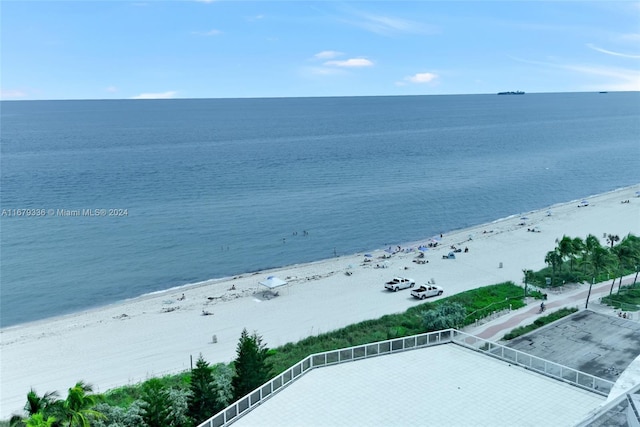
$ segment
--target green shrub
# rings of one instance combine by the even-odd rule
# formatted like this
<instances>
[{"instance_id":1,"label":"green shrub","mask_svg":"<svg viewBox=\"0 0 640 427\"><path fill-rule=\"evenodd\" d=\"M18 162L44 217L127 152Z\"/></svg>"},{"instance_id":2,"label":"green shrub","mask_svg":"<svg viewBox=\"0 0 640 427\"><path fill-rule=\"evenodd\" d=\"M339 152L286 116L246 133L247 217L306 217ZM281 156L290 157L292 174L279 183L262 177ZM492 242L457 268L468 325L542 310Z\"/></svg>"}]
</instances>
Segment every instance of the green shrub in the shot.
<instances>
[{"instance_id":1,"label":"green shrub","mask_svg":"<svg viewBox=\"0 0 640 427\"><path fill-rule=\"evenodd\" d=\"M532 324L515 328L504 336L502 340L511 340L541 327L545 325L553 322L569 315L578 311L578 309L574 307L575 308L563 308L550 314L549 315L537 318Z\"/></svg>"}]
</instances>

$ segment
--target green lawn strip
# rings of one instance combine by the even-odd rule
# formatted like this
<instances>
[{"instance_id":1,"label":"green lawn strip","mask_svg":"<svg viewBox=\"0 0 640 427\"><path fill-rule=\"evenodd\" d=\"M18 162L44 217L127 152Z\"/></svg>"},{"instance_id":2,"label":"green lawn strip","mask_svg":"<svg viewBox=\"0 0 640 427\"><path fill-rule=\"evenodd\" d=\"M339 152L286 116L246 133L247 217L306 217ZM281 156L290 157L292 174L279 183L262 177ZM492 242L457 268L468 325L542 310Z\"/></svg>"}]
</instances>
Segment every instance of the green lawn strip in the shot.
<instances>
[{"instance_id":1,"label":"green lawn strip","mask_svg":"<svg viewBox=\"0 0 640 427\"><path fill-rule=\"evenodd\" d=\"M103 401L112 406L116 406L124 408L128 408L132 403L142 397L143 386L145 382L136 384L123 386L109 390L103 395ZM175 375L168 375L157 378L153 378L161 381L163 388L167 389L172 388L185 389L189 388L191 378L190 371L186 371Z\"/></svg>"},{"instance_id":2,"label":"green lawn strip","mask_svg":"<svg viewBox=\"0 0 640 427\"><path fill-rule=\"evenodd\" d=\"M617 292L602 298L602 302L616 309L620 309L622 311L636 311L640 310L640 283L630 286L621 287L619 293Z\"/></svg>"},{"instance_id":3,"label":"green lawn strip","mask_svg":"<svg viewBox=\"0 0 640 427\"><path fill-rule=\"evenodd\" d=\"M573 308L563 308L552 313L548 315L537 318L532 324L515 328L504 336L502 340L511 340L541 327L545 325L567 316L578 311L574 306Z\"/></svg>"},{"instance_id":4,"label":"green lawn strip","mask_svg":"<svg viewBox=\"0 0 640 427\"><path fill-rule=\"evenodd\" d=\"M464 305L467 311L465 326L494 312L509 308L516 309L524 306L523 297L523 289L512 282L506 282L470 290L431 302L419 303L402 313L386 315L379 318L356 323L337 330L313 336L269 350L269 360L272 365L274 374L280 373L312 354L385 340L428 332L423 325L422 313L446 302L458 302ZM114 406L127 407L141 395L142 383L113 389L105 393L105 402ZM168 387L189 387L190 375L188 371L177 375L162 377Z\"/></svg>"},{"instance_id":5,"label":"green lawn strip","mask_svg":"<svg viewBox=\"0 0 640 427\"><path fill-rule=\"evenodd\" d=\"M494 312L509 308L516 309L524 306L523 297L523 289L511 282L493 285L471 290L432 302L420 303L402 313L386 315L378 319L364 321L333 331L306 338L296 343L289 343L283 346L270 350L270 360L274 369L274 373L280 373L311 354L401 337L428 332L423 325L422 313L446 302L457 302L463 305L467 311L465 325L472 324L476 320L487 316Z\"/></svg>"}]
</instances>

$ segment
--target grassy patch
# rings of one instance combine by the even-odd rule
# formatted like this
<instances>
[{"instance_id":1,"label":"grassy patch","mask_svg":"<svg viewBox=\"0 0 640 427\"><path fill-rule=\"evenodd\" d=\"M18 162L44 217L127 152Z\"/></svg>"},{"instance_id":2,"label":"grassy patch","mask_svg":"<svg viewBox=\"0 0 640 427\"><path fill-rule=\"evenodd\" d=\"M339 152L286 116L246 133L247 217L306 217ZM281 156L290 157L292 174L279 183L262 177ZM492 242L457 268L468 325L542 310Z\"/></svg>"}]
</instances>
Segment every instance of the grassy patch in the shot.
<instances>
[{"instance_id":1,"label":"grassy patch","mask_svg":"<svg viewBox=\"0 0 640 427\"><path fill-rule=\"evenodd\" d=\"M104 399L104 402L112 406L116 406L124 408L128 408L133 402L141 398L143 386L145 382L142 383L120 387L108 391L103 395ZM189 387L191 377L189 371L174 375L169 375L157 378L162 384L162 388L175 388L184 389Z\"/></svg>"},{"instance_id":2,"label":"grassy patch","mask_svg":"<svg viewBox=\"0 0 640 427\"><path fill-rule=\"evenodd\" d=\"M502 340L511 340L541 327L545 325L567 316L579 310L576 308L563 308L559 310L548 315L537 318L532 324L515 328L504 336Z\"/></svg>"},{"instance_id":3,"label":"grassy patch","mask_svg":"<svg viewBox=\"0 0 640 427\"><path fill-rule=\"evenodd\" d=\"M432 302L420 303L402 313L386 315L378 319L364 321L330 332L306 338L296 343L289 343L285 345L271 350L269 359L276 373L280 373L301 360L312 354L379 341L429 332L424 325L422 313L446 302L458 302L465 307L467 314L465 325L471 324L476 320L487 316L494 312L509 308L516 309L524 306L523 297L523 289L511 282L493 285L471 290Z\"/></svg>"},{"instance_id":4,"label":"grassy patch","mask_svg":"<svg viewBox=\"0 0 640 427\"><path fill-rule=\"evenodd\" d=\"M268 360L272 365L274 374L280 373L312 354L332 350L428 332L424 326L423 312L433 309L446 302L457 302L463 305L466 311L465 325L473 322L494 312L509 308L516 309L524 306L523 297L523 289L511 282L507 282L471 290L432 302L419 303L402 313L386 315L376 319L359 322L334 331L309 337L295 343L289 343L283 346L269 350ZM107 391L104 395L104 402L112 406L127 408L136 400L141 399L143 383L124 386ZM160 380L166 388L188 388L190 383L190 370L180 374L161 377ZM219 364L212 367L216 368Z\"/></svg>"},{"instance_id":5,"label":"grassy patch","mask_svg":"<svg viewBox=\"0 0 640 427\"><path fill-rule=\"evenodd\" d=\"M640 310L640 282L632 286L622 287L619 292L602 298L602 302L617 309L624 311L636 311Z\"/></svg>"}]
</instances>

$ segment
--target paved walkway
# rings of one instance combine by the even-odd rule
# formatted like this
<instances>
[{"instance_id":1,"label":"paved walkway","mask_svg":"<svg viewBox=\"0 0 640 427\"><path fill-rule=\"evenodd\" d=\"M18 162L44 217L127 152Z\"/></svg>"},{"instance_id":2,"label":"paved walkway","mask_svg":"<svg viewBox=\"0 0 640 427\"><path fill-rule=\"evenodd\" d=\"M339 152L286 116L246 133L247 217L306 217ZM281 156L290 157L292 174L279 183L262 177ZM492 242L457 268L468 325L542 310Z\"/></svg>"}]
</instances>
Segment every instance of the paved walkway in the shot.
<instances>
[{"instance_id":1,"label":"paved walkway","mask_svg":"<svg viewBox=\"0 0 640 427\"><path fill-rule=\"evenodd\" d=\"M540 300L536 300L525 307L508 313L482 325L466 327L465 331L476 336L493 341L499 341L507 333L516 327L531 324L539 316ZM567 290L556 293L549 293L545 303L546 309L543 315L547 315L561 308L568 307L576 307L584 309L588 292L588 285L575 285L572 290ZM600 298L609 294L611 287L611 280L597 284L592 287L588 308L594 311L610 315L617 315L618 311L606 305L599 303ZM624 277L622 282L623 286L633 284L635 274ZM631 319L638 322L640 313L631 313ZM616 281L613 292L617 292L618 281Z\"/></svg>"}]
</instances>

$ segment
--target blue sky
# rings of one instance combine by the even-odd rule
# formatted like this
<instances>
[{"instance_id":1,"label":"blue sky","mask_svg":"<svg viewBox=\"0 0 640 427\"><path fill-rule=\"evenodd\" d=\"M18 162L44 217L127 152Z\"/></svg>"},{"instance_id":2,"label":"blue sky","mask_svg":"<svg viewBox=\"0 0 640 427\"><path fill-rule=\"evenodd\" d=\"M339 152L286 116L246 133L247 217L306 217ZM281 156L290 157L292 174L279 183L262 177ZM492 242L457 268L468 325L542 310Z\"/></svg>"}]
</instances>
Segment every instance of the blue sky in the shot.
<instances>
[{"instance_id":1,"label":"blue sky","mask_svg":"<svg viewBox=\"0 0 640 427\"><path fill-rule=\"evenodd\" d=\"M640 90L640 2L622 1L589 2L581 1L344 1L64 1L1 0L1 10L1 99L91 99L349 96L495 93L499 91L558 92Z\"/></svg>"}]
</instances>

